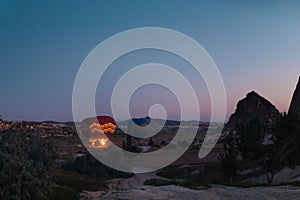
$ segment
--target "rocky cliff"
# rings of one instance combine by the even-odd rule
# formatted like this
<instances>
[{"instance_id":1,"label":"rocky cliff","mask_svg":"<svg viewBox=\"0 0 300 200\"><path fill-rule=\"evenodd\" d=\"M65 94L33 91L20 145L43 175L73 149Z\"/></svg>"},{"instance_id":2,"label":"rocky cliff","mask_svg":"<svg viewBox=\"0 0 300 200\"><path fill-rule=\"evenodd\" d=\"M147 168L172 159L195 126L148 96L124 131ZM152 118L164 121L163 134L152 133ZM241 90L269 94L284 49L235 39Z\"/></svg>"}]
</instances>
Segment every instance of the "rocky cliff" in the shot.
<instances>
[{"instance_id":1,"label":"rocky cliff","mask_svg":"<svg viewBox=\"0 0 300 200\"><path fill-rule=\"evenodd\" d=\"M300 78L299 76L299 80L295 90L293 94L292 100L290 105L289 112L290 113L296 113L299 117L300 115Z\"/></svg>"},{"instance_id":2,"label":"rocky cliff","mask_svg":"<svg viewBox=\"0 0 300 200\"><path fill-rule=\"evenodd\" d=\"M259 119L271 125L275 118L279 117L280 113L274 105L264 98L255 92L253 91L246 95L246 97L238 102L237 107L235 111L231 116L227 124L224 129L225 134L226 133L234 131L238 124L243 123L241 124L245 124L254 119Z\"/></svg>"}]
</instances>

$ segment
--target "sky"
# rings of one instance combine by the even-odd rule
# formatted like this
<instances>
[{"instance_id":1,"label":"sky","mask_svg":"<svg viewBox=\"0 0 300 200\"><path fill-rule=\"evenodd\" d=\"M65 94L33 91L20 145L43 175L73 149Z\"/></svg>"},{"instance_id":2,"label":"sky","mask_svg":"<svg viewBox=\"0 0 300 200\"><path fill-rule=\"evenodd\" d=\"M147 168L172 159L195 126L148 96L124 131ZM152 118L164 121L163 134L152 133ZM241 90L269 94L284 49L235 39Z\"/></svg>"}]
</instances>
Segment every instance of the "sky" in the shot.
<instances>
[{"instance_id":1,"label":"sky","mask_svg":"<svg viewBox=\"0 0 300 200\"><path fill-rule=\"evenodd\" d=\"M162 27L172 29L183 33L191 37L203 46L217 65L224 81L227 98L227 117L235 111L237 101L245 97L247 92L254 90L269 100L282 112L287 110L300 73L300 1L182 1L178 0L162 1L136 1L132 0L114 1L87 1L81 0L73 1L57 0L47 1L29 1L0 0L0 113L5 120L47 120L72 121L72 90L77 71L85 58L100 42L125 30L142 27ZM110 114L109 106L111 90L121 73L138 64L153 62L168 64L184 74L191 82L196 92L199 102L201 113L201 120L208 120L210 115L210 105L209 94L202 78L195 75L189 64L174 55L158 51L146 50L144 51L131 53L118 59L110 66L104 83L99 83L97 93L95 97L97 114ZM130 111L133 117L148 115L149 108L153 104L160 103L165 106L169 119L177 119L180 112L176 98L168 89L154 85L145 86L138 89L132 97L130 104Z\"/></svg>"}]
</instances>

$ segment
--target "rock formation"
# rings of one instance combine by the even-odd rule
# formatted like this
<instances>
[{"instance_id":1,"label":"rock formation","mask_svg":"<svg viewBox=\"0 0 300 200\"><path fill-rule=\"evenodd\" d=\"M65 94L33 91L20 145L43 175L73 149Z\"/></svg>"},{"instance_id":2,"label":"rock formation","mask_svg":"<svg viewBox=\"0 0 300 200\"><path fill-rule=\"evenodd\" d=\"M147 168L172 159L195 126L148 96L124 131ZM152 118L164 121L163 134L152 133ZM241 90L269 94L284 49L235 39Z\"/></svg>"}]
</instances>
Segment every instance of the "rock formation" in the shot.
<instances>
[{"instance_id":1,"label":"rock formation","mask_svg":"<svg viewBox=\"0 0 300 200\"><path fill-rule=\"evenodd\" d=\"M224 133L226 133L234 131L238 124L246 124L251 120L255 119L259 119L271 125L276 117L279 117L280 113L273 104L255 92L253 90L252 92L248 93L246 97L238 102L237 107L235 111L231 116L227 124L224 129Z\"/></svg>"},{"instance_id":2,"label":"rock formation","mask_svg":"<svg viewBox=\"0 0 300 200\"><path fill-rule=\"evenodd\" d=\"M296 113L299 117L300 115L300 78L299 76L299 80L295 90L293 94L292 100L290 105L289 112L290 113Z\"/></svg>"}]
</instances>

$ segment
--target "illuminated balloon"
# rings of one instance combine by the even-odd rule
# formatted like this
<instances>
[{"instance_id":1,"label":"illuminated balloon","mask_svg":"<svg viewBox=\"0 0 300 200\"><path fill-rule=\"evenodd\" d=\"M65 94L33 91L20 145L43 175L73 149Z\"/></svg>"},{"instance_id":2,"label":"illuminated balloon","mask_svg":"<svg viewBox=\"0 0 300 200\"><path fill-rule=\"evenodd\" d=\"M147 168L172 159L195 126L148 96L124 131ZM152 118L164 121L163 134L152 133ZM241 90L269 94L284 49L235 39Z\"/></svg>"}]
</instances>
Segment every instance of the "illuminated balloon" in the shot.
<instances>
[{"instance_id":1,"label":"illuminated balloon","mask_svg":"<svg viewBox=\"0 0 300 200\"><path fill-rule=\"evenodd\" d=\"M150 117L146 117L144 118L133 118L132 121L137 125L143 127L149 125L151 121L151 118Z\"/></svg>"},{"instance_id":2,"label":"illuminated balloon","mask_svg":"<svg viewBox=\"0 0 300 200\"><path fill-rule=\"evenodd\" d=\"M88 141L91 145L89 145L93 148L106 148L108 139L105 135L107 133L113 134L114 133L116 128L116 124L115 120L111 117L107 116L96 116L98 117L84 119L81 125L81 129Z\"/></svg>"}]
</instances>

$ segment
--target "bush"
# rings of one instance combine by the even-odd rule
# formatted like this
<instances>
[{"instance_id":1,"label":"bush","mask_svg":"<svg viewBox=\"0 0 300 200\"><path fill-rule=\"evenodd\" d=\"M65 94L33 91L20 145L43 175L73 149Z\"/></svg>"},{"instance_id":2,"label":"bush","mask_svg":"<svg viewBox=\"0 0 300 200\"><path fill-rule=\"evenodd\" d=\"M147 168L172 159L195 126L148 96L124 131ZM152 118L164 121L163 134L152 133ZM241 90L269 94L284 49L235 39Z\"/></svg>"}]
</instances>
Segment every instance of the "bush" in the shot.
<instances>
[{"instance_id":1,"label":"bush","mask_svg":"<svg viewBox=\"0 0 300 200\"><path fill-rule=\"evenodd\" d=\"M33 136L26 133L1 133L0 144L0 199L48 199L53 191L52 189L54 185L52 173L55 165L55 161L58 157L58 153L52 142L48 141L37 136Z\"/></svg>"}]
</instances>

